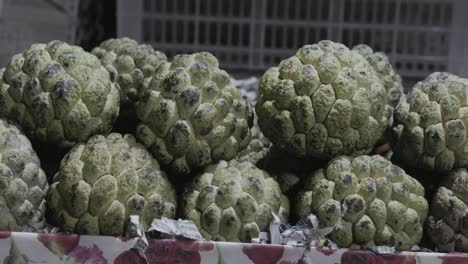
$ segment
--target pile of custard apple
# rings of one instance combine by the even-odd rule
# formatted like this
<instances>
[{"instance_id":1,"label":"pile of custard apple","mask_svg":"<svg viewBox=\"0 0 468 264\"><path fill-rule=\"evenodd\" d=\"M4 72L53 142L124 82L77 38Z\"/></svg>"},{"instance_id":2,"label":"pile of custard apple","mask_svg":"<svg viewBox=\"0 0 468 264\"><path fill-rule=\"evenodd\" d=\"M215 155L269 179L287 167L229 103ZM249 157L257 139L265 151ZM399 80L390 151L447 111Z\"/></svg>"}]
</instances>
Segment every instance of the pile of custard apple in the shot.
<instances>
[{"instance_id":1,"label":"pile of custard apple","mask_svg":"<svg viewBox=\"0 0 468 264\"><path fill-rule=\"evenodd\" d=\"M444 72L435 72L416 84L408 94L404 93L401 77L394 70L387 56L363 44L352 47L326 40L303 46L263 74L257 84L255 77L244 83L232 79L213 54L206 52L176 55L171 58L150 46L128 38L106 40L90 52L61 41L34 44L22 52L12 56L0 73L0 230L21 231L41 231L47 225L55 226L68 233L125 236L131 215L138 215L142 228L147 229L155 218L181 218L193 221L206 240L250 242L268 230L273 221L291 224L312 214L318 219L318 228L330 230L323 235L340 247L362 247L389 246L401 250L409 250L418 245L431 245L435 250L468 252L468 79ZM46 176L40 161L56 162L56 169ZM55 160L50 158L53 149L65 154ZM49 152L37 146L50 146Z\"/></svg>"}]
</instances>

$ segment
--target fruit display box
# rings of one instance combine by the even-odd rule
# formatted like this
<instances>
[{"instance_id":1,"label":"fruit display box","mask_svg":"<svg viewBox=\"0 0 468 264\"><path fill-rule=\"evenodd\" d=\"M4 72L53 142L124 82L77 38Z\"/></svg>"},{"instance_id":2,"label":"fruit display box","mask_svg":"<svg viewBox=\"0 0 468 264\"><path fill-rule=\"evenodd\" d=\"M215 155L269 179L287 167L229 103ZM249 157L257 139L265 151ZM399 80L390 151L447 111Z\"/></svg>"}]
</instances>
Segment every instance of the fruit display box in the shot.
<instances>
[{"instance_id":1,"label":"fruit display box","mask_svg":"<svg viewBox=\"0 0 468 264\"><path fill-rule=\"evenodd\" d=\"M435 71L449 71L456 74L468 75L468 65L465 59L468 52L466 28L467 19L465 13L468 2L452 0L441 1L433 0L391 0L385 1L363 0L317 0L313 1L299 0L261 0L257 1L241 0L218 1L214 0L162 0L158 1L144 0L127 1L119 0L117 4L117 33L119 37L128 36L140 41L151 44L170 56L179 53L200 50L210 51L221 60L223 67L231 69L260 71L277 64L283 59L291 54L304 43L315 43L322 39L330 39L351 46L361 43L367 43L376 49L386 52L398 72L405 78L422 78Z\"/></svg>"},{"instance_id":2,"label":"fruit display box","mask_svg":"<svg viewBox=\"0 0 468 264\"><path fill-rule=\"evenodd\" d=\"M284 246L278 245L237 243L208 241L195 241L164 239L160 240L154 239L148 240L148 245L145 250L139 246L140 238L129 239L105 236L88 236L36 233L0 232L0 263L93 263L99 264L110 263L223 263L254 263L258 264L277 263L287 264L298 263L339 263L348 264L353 263L420 264L455 264L468 263L468 254L458 253L451 254L419 252L403 252L378 255L372 251L344 249L312 248L308 250L303 247Z\"/></svg>"}]
</instances>

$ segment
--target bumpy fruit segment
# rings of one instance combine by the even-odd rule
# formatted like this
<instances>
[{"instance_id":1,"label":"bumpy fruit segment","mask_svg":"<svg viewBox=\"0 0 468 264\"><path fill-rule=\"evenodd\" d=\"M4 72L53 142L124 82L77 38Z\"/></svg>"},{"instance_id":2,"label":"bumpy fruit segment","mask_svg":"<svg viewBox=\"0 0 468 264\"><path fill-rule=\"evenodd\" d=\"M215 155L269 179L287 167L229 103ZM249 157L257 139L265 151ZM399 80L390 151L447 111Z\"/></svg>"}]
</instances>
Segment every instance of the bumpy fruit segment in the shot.
<instances>
[{"instance_id":1,"label":"bumpy fruit segment","mask_svg":"<svg viewBox=\"0 0 468 264\"><path fill-rule=\"evenodd\" d=\"M40 162L31 145L30 141L20 132L18 128L10 124L5 119L0 119L0 231L23 231L28 232L41 230L45 223L44 216L46 205L45 197L49 186L48 185L46 176L40 166Z\"/></svg>"},{"instance_id":2,"label":"bumpy fruit segment","mask_svg":"<svg viewBox=\"0 0 468 264\"><path fill-rule=\"evenodd\" d=\"M204 238L213 240L251 242L252 238L258 237L260 232L268 230L270 223L273 219L272 212L279 216L283 222L287 222L289 211L289 200L282 192L277 182L264 171L260 170L250 162L239 162L234 160L230 162L221 161L206 168L203 173L196 176L183 195L182 216L195 222Z\"/></svg>"},{"instance_id":3,"label":"bumpy fruit segment","mask_svg":"<svg viewBox=\"0 0 468 264\"><path fill-rule=\"evenodd\" d=\"M166 55L162 52L155 50L148 44L140 44L132 39L124 37L125 38L114 38L108 39L103 42L97 47L92 50L92 53L98 57L109 72L111 77L111 80L118 83L120 87L120 94L122 103L136 102L143 92L148 88L150 80L155 70L163 61L167 61Z\"/></svg>"},{"instance_id":4,"label":"bumpy fruit segment","mask_svg":"<svg viewBox=\"0 0 468 264\"><path fill-rule=\"evenodd\" d=\"M405 101L400 102L395 110L394 119L394 131L398 140L395 150L395 158L404 165L413 168L441 172L447 172L455 168L464 168L468 166L468 141L467 137L468 119L468 80L448 73L437 72L430 75L424 80L415 85Z\"/></svg>"},{"instance_id":5,"label":"bumpy fruit segment","mask_svg":"<svg viewBox=\"0 0 468 264\"><path fill-rule=\"evenodd\" d=\"M341 156L334 159L324 168L313 172L304 182L302 191L298 193L295 202L295 208L296 216L300 217L312 213L317 216L321 227L334 227L333 231L328 237L342 247L348 247L352 244L367 246L383 245L394 246L400 250L409 250L413 245L417 245L421 240L423 232L423 224L427 216L428 204L424 197L424 189L420 183L405 173L405 171L379 155L371 156L364 155L354 158L346 156Z\"/></svg>"},{"instance_id":6,"label":"bumpy fruit segment","mask_svg":"<svg viewBox=\"0 0 468 264\"><path fill-rule=\"evenodd\" d=\"M201 53L176 55L171 63L163 62L155 71L148 89L137 104L136 110L140 123L137 128L137 136L159 161L170 168L173 175L186 175L211 163L221 160L230 160L236 157L238 153L248 146L250 139L250 129L253 124L253 113L251 107L240 95L238 89L229 86L230 80L229 75L223 70L219 69L217 60L211 53L203 52Z\"/></svg>"},{"instance_id":7,"label":"bumpy fruit segment","mask_svg":"<svg viewBox=\"0 0 468 264\"><path fill-rule=\"evenodd\" d=\"M297 157L314 157L322 159L330 159L342 154L355 156L369 153L374 145L384 132L387 126L390 109L387 103L387 93L378 75L365 58L341 44L328 41L322 41L317 44L304 46L293 56L282 61L279 66L268 69L261 78L260 85L260 97L256 105L256 111L259 118L258 122L262 131L274 146Z\"/></svg>"},{"instance_id":8,"label":"bumpy fruit segment","mask_svg":"<svg viewBox=\"0 0 468 264\"><path fill-rule=\"evenodd\" d=\"M70 45L60 41L53 41L46 44L34 44L22 53L13 56L5 68L0 70L0 117L9 119L20 126L32 140L53 143L64 148L70 147L79 142L83 142L93 135L103 133L108 133L119 113L119 88L111 81L108 71L102 65L98 58L79 47Z\"/></svg>"},{"instance_id":9,"label":"bumpy fruit segment","mask_svg":"<svg viewBox=\"0 0 468 264\"><path fill-rule=\"evenodd\" d=\"M427 233L432 242L436 245L438 251L450 252L454 251L463 252L468 252L468 170L464 168L452 171L444 183L439 188L433 198L430 210L426 228Z\"/></svg>"},{"instance_id":10,"label":"bumpy fruit segment","mask_svg":"<svg viewBox=\"0 0 468 264\"><path fill-rule=\"evenodd\" d=\"M132 135L124 135L113 133L107 136L98 135L91 138L85 143L76 145L64 158L51 186L48 197L48 202L54 220L64 231L81 234L124 235L130 215L139 215L144 228L148 227L154 219L164 216L170 218L175 217L176 207L176 194L165 173L160 170L158 163L142 145L138 143Z\"/></svg>"}]
</instances>

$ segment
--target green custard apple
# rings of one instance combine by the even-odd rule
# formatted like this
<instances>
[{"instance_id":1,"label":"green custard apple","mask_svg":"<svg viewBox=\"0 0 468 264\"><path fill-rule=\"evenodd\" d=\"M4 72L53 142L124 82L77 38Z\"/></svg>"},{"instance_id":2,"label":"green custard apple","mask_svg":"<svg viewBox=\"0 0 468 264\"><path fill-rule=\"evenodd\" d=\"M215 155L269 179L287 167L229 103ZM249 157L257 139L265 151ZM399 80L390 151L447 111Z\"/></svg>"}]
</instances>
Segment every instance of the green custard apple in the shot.
<instances>
[{"instance_id":1,"label":"green custard apple","mask_svg":"<svg viewBox=\"0 0 468 264\"><path fill-rule=\"evenodd\" d=\"M466 168L457 169L449 173L449 175L444 184L440 186L433 198L428 218L426 231L432 242L436 244L438 251L450 252L454 251L463 252L468 252L468 172Z\"/></svg>"},{"instance_id":2,"label":"green custard apple","mask_svg":"<svg viewBox=\"0 0 468 264\"><path fill-rule=\"evenodd\" d=\"M268 230L273 218L272 211L286 224L289 213L289 200L281 191L279 184L267 173L259 169L253 164L249 162L239 162L235 160L229 162L221 161L207 167L202 173L195 177L192 183L187 187L182 199L182 217L194 221L205 239L223 241L233 241L250 242L252 238L258 237L260 232Z\"/></svg>"},{"instance_id":3,"label":"green custard apple","mask_svg":"<svg viewBox=\"0 0 468 264\"><path fill-rule=\"evenodd\" d=\"M320 228L334 227L333 231L327 236L341 247L348 247L354 244L366 247L383 245L388 246L395 246L397 250L408 250L421 241L423 233L423 225L428 213L428 204L424 196L424 188L418 181L406 174L404 170L379 155L370 156L364 155L353 158L348 156L341 156L334 159L324 168L311 173L304 182L302 191L298 193L295 202L295 208L296 216L300 217L313 213L318 217Z\"/></svg>"},{"instance_id":4,"label":"green custard apple","mask_svg":"<svg viewBox=\"0 0 468 264\"><path fill-rule=\"evenodd\" d=\"M284 60L276 67L270 68L265 72L260 81L260 97L256 105L260 128L267 138L279 149L297 157L313 157L327 160L340 155L350 155L355 156L369 153L382 135L387 127L390 109L387 103L387 93L379 76L365 58L341 44L328 41L321 41L317 44L306 45L299 49L295 55Z\"/></svg>"},{"instance_id":5,"label":"green custard apple","mask_svg":"<svg viewBox=\"0 0 468 264\"><path fill-rule=\"evenodd\" d=\"M441 172L446 172L456 168L466 168L468 164L468 142L467 138L468 118L468 80L449 73L436 72L431 74L424 80L416 84L406 100L402 101L396 108L394 116L394 131L397 139L397 143L394 149L394 155L397 161L410 168Z\"/></svg>"},{"instance_id":6,"label":"green custard apple","mask_svg":"<svg viewBox=\"0 0 468 264\"><path fill-rule=\"evenodd\" d=\"M0 231L24 231L28 232L41 230L45 223L44 217L46 206L46 202L45 198L48 190L48 185L46 176L40 166L40 162L29 140L20 132L18 128L4 120L0 118Z\"/></svg>"},{"instance_id":7,"label":"green custard apple","mask_svg":"<svg viewBox=\"0 0 468 264\"><path fill-rule=\"evenodd\" d=\"M161 171L158 163L142 145L136 142L135 138L128 134L123 136L117 133L113 133L107 136L97 135L92 137L85 143L78 144L65 156L49 190L48 203L52 213L53 220L65 231L79 234L106 235L124 235L130 215L139 215L143 228L147 228L152 223L153 219L163 217L174 218L176 211L176 194L165 173Z\"/></svg>"},{"instance_id":8,"label":"green custard apple","mask_svg":"<svg viewBox=\"0 0 468 264\"><path fill-rule=\"evenodd\" d=\"M136 102L141 95L148 87L152 76L155 70L163 61L167 61L166 55L162 52L155 50L148 44L140 44L129 38L126 37L122 38L114 38L108 39L103 42L97 47L92 50L92 53L98 57L103 65L110 71L111 80L118 83L120 87L120 98L122 103L132 102Z\"/></svg>"},{"instance_id":9,"label":"green custard apple","mask_svg":"<svg viewBox=\"0 0 468 264\"><path fill-rule=\"evenodd\" d=\"M61 41L53 41L46 44L34 44L23 52L12 57L5 68L0 70L0 117L7 118L20 126L31 140L49 142L64 148L70 147L76 143L85 141L94 134L109 132L119 112L119 89L111 80L108 72L96 56L84 51L81 47L73 46Z\"/></svg>"},{"instance_id":10,"label":"green custard apple","mask_svg":"<svg viewBox=\"0 0 468 264\"><path fill-rule=\"evenodd\" d=\"M148 89L137 104L136 108L137 116L141 122L137 128L137 137L161 163L169 167L174 175L186 175L209 164L221 160L230 160L236 157L238 153L247 147L250 141L250 129L253 124L253 114L251 106L241 97L238 89L229 86L230 80L229 76L225 71L218 68L218 61L212 54L205 52L200 53L176 55L171 63L163 62L155 71Z\"/></svg>"}]
</instances>

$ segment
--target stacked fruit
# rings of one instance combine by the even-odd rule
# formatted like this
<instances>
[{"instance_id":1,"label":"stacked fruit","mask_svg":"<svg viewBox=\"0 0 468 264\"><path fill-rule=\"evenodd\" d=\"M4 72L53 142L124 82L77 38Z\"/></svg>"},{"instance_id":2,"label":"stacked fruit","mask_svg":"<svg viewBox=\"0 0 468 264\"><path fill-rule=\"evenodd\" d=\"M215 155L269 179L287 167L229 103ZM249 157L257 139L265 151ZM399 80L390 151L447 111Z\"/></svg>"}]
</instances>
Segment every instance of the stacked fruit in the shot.
<instances>
[{"instance_id":1,"label":"stacked fruit","mask_svg":"<svg viewBox=\"0 0 468 264\"><path fill-rule=\"evenodd\" d=\"M316 215L321 228L332 228L327 237L343 248L356 244L365 247L384 245L406 251L422 241L425 226L427 236L441 250L468 251L467 227L468 219L468 146L466 129L468 125L468 80L446 73L435 73L416 85L408 96L404 95L400 77L394 72L386 56L362 44L350 49L342 44L326 41L304 46L293 55L265 72L260 80L259 97L255 107L242 98L238 90L230 85L230 77L211 53L178 54L170 60L162 53L128 38L107 40L90 53L60 41L34 45L13 57L0 73L0 132L3 136L0 146L0 212L7 217L0 218L0 230L38 230L47 221L64 231L86 234L123 235L130 215L139 215L144 228L156 217L192 219L206 239L249 242L267 229L276 214L283 223L311 214ZM32 148L36 144L47 144L67 153L47 179L38 159L50 161L47 151L37 156ZM443 184L427 202L425 188L416 178L423 174L433 175L437 172ZM375 148L384 143L394 144L392 161L374 152ZM291 219L289 200L293 201ZM18 128L34 143L30 143Z\"/></svg>"}]
</instances>

